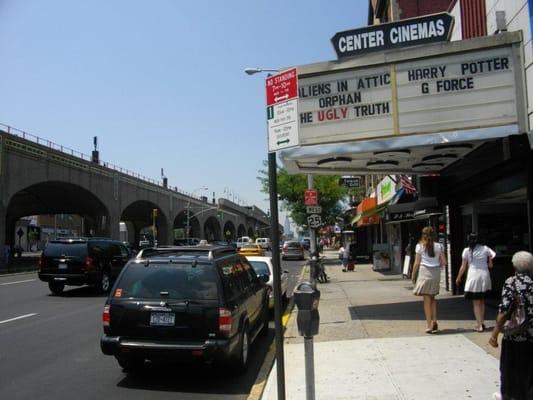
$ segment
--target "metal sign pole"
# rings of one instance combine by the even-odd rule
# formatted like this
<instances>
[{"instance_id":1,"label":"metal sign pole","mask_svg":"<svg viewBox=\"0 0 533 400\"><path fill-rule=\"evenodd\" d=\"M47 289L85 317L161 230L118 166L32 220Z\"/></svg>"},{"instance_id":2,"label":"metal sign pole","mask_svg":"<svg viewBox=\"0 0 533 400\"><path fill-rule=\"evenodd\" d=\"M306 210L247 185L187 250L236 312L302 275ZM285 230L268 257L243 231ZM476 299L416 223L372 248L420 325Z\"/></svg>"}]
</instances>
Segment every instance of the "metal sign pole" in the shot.
<instances>
[{"instance_id":1,"label":"metal sign pole","mask_svg":"<svg viewBox=\"0 0 533 400\"><path fill-rule=\"evenodd\" d=\"M310 253L310 260L312 260L313 256L316 252L317 248L316 243L316 229L309 227L310 245L309 251ZM310 263L310 281L314 284L316 284L315 279L316 273L315 275L316 263L312 261ZM309 174L307 175L308 183L308 189L313 189L314 183L314 179L313 175Z\"/></svg>"},{"instance_id":2,"label":"metal sign pole","mask_svg":"<svg viewBox=\"0 0 533 400\"><path fill-rule=\"evenodd\" d=\"M269 191L270 205L270 222L271 226L273 277L274 310L275 336L277 383L278 400L285 400L285 384L284 359L283 340L281 300L281 283L280 279L281 275L279 244L279 231L278 208L277 177L276 152L269 152L268 157Z\"/></svg>"}]
</instances>

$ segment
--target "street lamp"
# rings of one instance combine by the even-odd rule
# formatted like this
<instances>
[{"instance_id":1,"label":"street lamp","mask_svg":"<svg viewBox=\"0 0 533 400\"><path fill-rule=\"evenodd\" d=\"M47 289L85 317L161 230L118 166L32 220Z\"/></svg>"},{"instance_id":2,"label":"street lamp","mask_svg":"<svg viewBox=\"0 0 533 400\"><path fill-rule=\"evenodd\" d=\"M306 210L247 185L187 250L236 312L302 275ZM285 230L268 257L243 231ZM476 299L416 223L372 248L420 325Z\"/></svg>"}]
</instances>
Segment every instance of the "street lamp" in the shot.
<instances>
[{"instance_id":1,"label":"street lamp","mask_svg":"<svg viewBox=\"0 0 533 400\"><path fill-rule=\"evenodd\" d=\"M245 67L244 72L249 75L253 75L257 73L268 72L279 72L279 69L274 69L256 68L246 68Z\"/></svg>"},{"instance_id":2,"label":"street lamp","mask_svg":"<svg viewBox=\"0 0 533 400\"><path fill-rule=\"evenodd\" d=\"M279 247L279 231L278 204L276 152L268 152L268 175L269 187L270 213L270 218L272 249L273 279L274 309L276 362L277 376L277 394L279 400L285 400L285 376L284 363L283 334L281 316L281 283L280 279L281 273ZM247 68L243 71L250 76L261 72L279 72L279 69Z\"/></svg>"},{"instance_id":3,"label":"street lamp","mask_svg":"<svg viewBox=\"0 0 533 400\"><path fill-rule=\"evenodd\" d=\"M187 241L187 244L189 244L188 241L189 237L190 225L190 212L191 202L189 198L187 205L187 217L186 228L185 237ZM193 190L193 194L198 191L202 190L204 191L208 190L208 187L202 186L204 187L197 188Z\"/></svg>"}]
</instances>

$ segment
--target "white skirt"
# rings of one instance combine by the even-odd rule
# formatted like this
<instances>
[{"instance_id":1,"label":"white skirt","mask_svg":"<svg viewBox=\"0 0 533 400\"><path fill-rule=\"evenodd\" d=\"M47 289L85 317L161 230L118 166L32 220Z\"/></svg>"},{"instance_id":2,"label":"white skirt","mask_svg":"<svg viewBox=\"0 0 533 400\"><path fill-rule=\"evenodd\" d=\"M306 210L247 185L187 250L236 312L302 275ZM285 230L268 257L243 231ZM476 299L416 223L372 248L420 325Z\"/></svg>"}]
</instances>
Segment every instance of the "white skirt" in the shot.
<instances>
[{"instance_id":1,"label":"white skirt","mask_svg":"<svg viewBox=\"0 0 533 400\"><path fill-rule=\"evenodd\" d=\"M468 270L464 290L465 292L478 293L484 293L492 289L491 282L490 274L488 269L474 268L470 267Z\"/></svg>"}]
</instances>

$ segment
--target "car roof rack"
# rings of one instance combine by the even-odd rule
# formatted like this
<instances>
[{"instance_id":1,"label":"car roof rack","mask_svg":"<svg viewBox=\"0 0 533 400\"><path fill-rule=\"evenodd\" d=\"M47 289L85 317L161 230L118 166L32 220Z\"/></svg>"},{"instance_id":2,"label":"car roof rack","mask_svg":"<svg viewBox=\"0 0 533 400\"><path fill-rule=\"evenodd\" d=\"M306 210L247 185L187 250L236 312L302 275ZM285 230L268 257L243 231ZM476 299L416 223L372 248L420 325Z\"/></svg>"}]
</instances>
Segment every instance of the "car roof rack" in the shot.
<instances>
[{"instance_id":1,"label":"car roof rack","mask_svg":"<svg viewBox=\"0 0 533 400\"><path fill-rule=\"evenodd\" d=\"M146 248L141 250L142 252L140 258L161 257L189 256L200 257L206 257L210 260L212 260L216 257L227 254L235 254L236 250L231 246L226 246L201 245L197 246L165 246Z\"/></svg>"}]
</instances>

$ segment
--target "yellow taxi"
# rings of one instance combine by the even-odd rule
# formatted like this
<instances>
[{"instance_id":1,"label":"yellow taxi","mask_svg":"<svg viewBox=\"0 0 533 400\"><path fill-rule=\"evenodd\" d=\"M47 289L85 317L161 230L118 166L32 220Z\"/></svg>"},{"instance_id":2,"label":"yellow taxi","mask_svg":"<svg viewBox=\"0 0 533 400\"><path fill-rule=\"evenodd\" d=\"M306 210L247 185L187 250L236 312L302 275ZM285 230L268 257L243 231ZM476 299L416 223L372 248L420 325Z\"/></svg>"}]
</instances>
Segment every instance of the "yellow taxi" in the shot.
<instances>
[{"instance_id":1,"label":"yellow taxi","mask_svg":"<svg viewBox=\"0 0 533 400\"><path fill-rule=\"evenodd\" d=\"M264 256L264 251L262 247L258 244L255 244L252 243L244 245L239 249L239 254L246 256Z\"/></svg>"}]
</instances>

